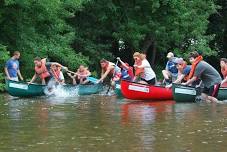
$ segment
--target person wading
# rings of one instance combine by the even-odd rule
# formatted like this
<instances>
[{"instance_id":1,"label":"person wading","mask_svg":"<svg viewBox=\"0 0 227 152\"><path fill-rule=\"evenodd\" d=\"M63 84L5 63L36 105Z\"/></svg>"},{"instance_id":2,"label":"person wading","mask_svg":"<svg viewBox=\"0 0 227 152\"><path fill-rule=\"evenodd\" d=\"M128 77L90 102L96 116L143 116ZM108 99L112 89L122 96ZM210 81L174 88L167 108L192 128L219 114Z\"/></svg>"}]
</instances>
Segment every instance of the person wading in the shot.
<instances>
[{"instance_id":1,"label":"person wading","mask_svg":"<svg viewBox=\"0 0 227 152\"><path fill-rule=\"evenodd\" d=\"M216 98L218 94L219 88L222 80L220 75L215 68L211 66L211 65L204 61L203 62L203 58L198 52L194 51L189 54L189 60L192 64L191 70L187 82L181 84L185 85L189 85L196 81L196 80L201 79L203 84L204 84L204 89L202 94L202 98L206 101L211 102L216 102L218 101Z\"/></svg>"},{"instance_id":2,"label":"person wading","mask_svg":"<svg viewBox=\"0 0 227 152\"><path fill-rule=\"evenodd\" d=\"M43 85L44 85L48 84L49 80L54 76L50 73L51 66L55 64L56 66L65 68L67 71L67 67L63 67L61 64L54 62L48 62L47 63L46 58L42 59L40 57L36 57L34 60L35 67L34 70L35 68L35 73L30 82L29 83L29 84L33 82L39 77L41 80Z\"/></svg>"},{"instance_id":3,"label":"person wading","mask_svg":"<svg viewBox=\"0 0 227 152\"><path fill-rule=\"evenodd\" d=\"M113 63L104 59L103 58L100 62L101 67L102 71L101 74L101 78L96 82L99 83L101 82L108 76L113 79L117 79L119 77L120 79L121 74L121 72L120 68Z\"/></svg>"},{"instance_id":4,"label":"person wading","mask_svg":"<svg viewBox=\"0 0 227 152\"><path fill-rule=\"evenodd\" d=\"M19 81L18 77L18 75L20 79L23 80L23 78L20 71L19 67L19 63L18 59L20 58L20 53L19 51L15 51L13 54L13 55L6 63L4 69L6 76L7 79L15 81Z\"/></svg>"}]
</instances>

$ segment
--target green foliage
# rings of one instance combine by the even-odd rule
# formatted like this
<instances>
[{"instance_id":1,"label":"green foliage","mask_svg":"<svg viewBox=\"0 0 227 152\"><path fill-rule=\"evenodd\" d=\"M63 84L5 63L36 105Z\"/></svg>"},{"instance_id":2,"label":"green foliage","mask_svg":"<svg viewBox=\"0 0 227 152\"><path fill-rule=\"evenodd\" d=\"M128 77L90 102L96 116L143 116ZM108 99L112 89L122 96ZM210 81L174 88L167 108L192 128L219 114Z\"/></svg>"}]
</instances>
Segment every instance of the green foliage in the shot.
<instances>
[{"instance_id":1,"label":"green foliage","mask_svg":"<svg viewBox=\"0 0 227 152\"><path fill-rule=\"evenodd\" d=\"M42 0L5 0L5 3L0 7L0 11L2 15L0 23L0 38L1 36L0 42L8 47L11 51L18 50L21 52L21 64L22 74L25 73L27 77L30 77L34 71L33 58L37 56L46 57L50 58L51 61L56 61L61 63L70 68L74 68L82 63L87 64L89 59L82 55L75 52L70 46L74 38L75 33L72 27L69 26L66 22L67 19L74 16L74 11L81 9L81 6L84 0L48 0L50 1Z\"/></svg>"},{"instance_id":2,"label":"green foliage","mask_svg":"<svg viewBox=\"0 0 227 152\"><path fill-rule=\"evenodd\" d=\"M94 0L84 5L85 9L77 11L75 18L71 22L74 27L75 25L76 35L75 48L79 48L85 54L92 57L98 50L98 56L91 61L95 62L103 53L110 52L115 55L118 54L118 40L123 40L127 46L128 54L127 53L121 56L126 56L132 53L132 51L144 49L145 53L150 50L145 47L147 41L152 41L159 53L171 49L176 49L180 50L179 54L185 54L192 50L197 49L201 50L207 55L215 55L216 53L210 49L208 43L214 37L206 34L208 19L211 14L216 12L217 7L212 0L204 1L196 0L192 1L178 0L136 0L123 1L101 0Z\"/></svg>"},{"instance_id":3,"label":"green foliage","mask_svg":"<svg viewBox=\"0 0 227 152\"><path fill-rule=\"evenodd\" d=\"M161 58L153 63L158 63L154 68L160 71L164 62L167 50L172 50L179 56L186 57L189 52L195 49L201 51L204 55L211 56L221 52L222 54L225 47L225 43L226 23L227 9L225 0L216 0L218 1L208 0L205 1L197 0L127 0L123 1L109 0L5 0L0 2L0 44L3 44L0 49L4 49L0 53L5 52L0 57L1 67L9 56L4 46L12 52L18 49L21 53L20 63L22 74L25 78L30 78L34 72L33 58L37 56L43 57L47 57L52 61L56 61L74 70L81 64L85 64L93 71L98 69L99 65L98 59L105 58L114 62L114 57L119 56L131 64L133 52L139 50L147 53L148 59L152 58L157 49L157 56ZM125 43L120 49L119 40ZM217 18L219 12L224 17ZM211 23L207 32L210 16ZM215 2L223 7L219 7L213 3ZM217 20L221 24L215 25ZM212 47L208 46L210 42Z\"/></svg>"},{"instance_id":4,"label":"green foliage","mask_svg":"<svg viewBox=\"0 0 227 152\"><path fill-rule=\"evenodd\" d=\"M0 45L0 70L1 68L0 73L0 91L3 91L4 87L4 75L3 72L5 71L3 71L5 63L9 57L9 53L8 53L5 45L4 47L1 43Z\"/></svg>"}]
</instances>

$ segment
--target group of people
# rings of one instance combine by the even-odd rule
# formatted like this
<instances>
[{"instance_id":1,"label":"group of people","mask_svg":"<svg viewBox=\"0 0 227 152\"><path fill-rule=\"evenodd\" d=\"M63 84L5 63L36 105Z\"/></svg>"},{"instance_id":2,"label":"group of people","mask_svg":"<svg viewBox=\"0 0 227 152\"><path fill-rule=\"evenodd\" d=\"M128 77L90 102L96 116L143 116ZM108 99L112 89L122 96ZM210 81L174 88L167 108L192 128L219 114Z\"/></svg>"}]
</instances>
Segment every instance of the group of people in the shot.
<instances>
[{"instance_id":1,"label":"group of people","mask_svg":"<svg viewBox=\"0 0 227 152\"><path fill-rule=\"evenodd\" d=\"M202 99L206 101L217 102L216 96L217 97L220 86L227 87L227 59L223 58L220 60L221 72L223 76L222 80L221 76L215 68L205 61L204 61L202 56L196 51L190 52L188 59L191 64L192 65L188 65L186 61L183 58L175 57L173 53L169 52L166 57L168 58L168 62L167 62L165 70L161 70L164 78L163 84L164 83L168 89L172 86L172 83L181 83L182 85L186 85L203 87ZM147 59L145 54L137 52L133 54L134 63L133 67L129 66L128 64L123 62L120 58L116 59L121 63L119 67L113 63L106 60L101 60L100 63L102 68L102 72L101 77L98 82L102 82L108 75L112 78L113 84L118 83L122 79L124 79L144 84L155 85L157 81L156 79L156 75ZM134 72L132 71L134 66Z\"/></svg>"},{"instance_id":2,"label":"group of people","mask_svg":"<svg viewBox=\"0 0 227 152\"><path fill-rule=\"evenodd\" d=\"M33 83L37 78L40 78L42 84L44 85L49 84L47 85L52 86L58 84L65 84L65 79L62 71L65 70L70 78L72 78L73 83L74 85L79 84L84 84L88 83L88 80L86 80L86 77L90 76L91 72L85 66L81 65L80 66L76 72L69 71L67 67L65 67L60 64L56 62L48 62L46 58L42 59L40 57L36 57L34 60L34 70L35 72L32 78L28 83L29 84ZM19 67L19 63L18 59L20 58L20 53L19 51L15 51L10 59L6 62L4 70L6 75L6 78L10 80L16 81L23 80Z\"/></svg>"},{"instance_id":3,"label":"group of people","mask_svg":"<svg viewBox=\"0 0 227 152\"><path fill-rule=\"evenodd\" d=\"M126 80L140 83L145 84L155 85L156 81L156 75L147 59L145 54L137 52L136 52L133 54L134 62L135 60L133 67L130 66L128 65L130 64L123 62L118 56L117 60L117 64L119 61L120 65L118 67L118 65L104 59L101 60L100 63L102 70L101 74L101 78L98 81L98 83L103 81L108 75L110 76L112 81L112 85L121 82L119 81L123 79ZM134 66L135 71L134 69L135 72L133 72L133 68Z\"/></svg>"},{"instance_id":4,"label":"group of people","mask_svg":"<svg viewBox=\"0 0 227 152\"><path fill-rule=\"evenodd\" d=\"M173 53L169 52L167 55L168 61L165 68L162 72L164 79L163 83L166 84L167 89L171 87L171 83L180 83L183 85L190 85L194 86L202 84L204 89L202 95L204 99L209 101L216 102L219 88L221 86L227 87L227 59L223 58L220 60L221 72L223 76L223 80L217 70L208 63L204 61L202 56L198 52L194 51L190 53L188 58L191 65L188 65L186 61L183 58L175 57ZM97 83L101 83L109 76L111 79L113 87L116 83L120 83L122 79L135 82L144 84L155 85L157 81L156 75L150 64L147 59L145 54L137 52L133 54L134 63L133 67L127 63L123 62L118 56L116 65L113 63L104 59L100 60L100 65L102 70L100 79L98 79ZM51 81L55 83L62 84L66 83L62 71L63 70L67 71L68 76L71 78L74 85L79 84L85 84L90 81L86 78L91 75L91 73L88 68L83 65L80 65L76 72L69 71L67 67L65 67L60 64L56 62L47 62L46 58L42 59L37 56L34 60L35 67L34 68L35 73L30 82L28 82L29 84L34 82L38 76L41 80L42 84L46 84ZM13 55L6 63L4 68L7 79L18 81L18 77L22 80L24 80L20 72L18 59L20 58L20 52L15 51Z\"/></svg>"}]
</instances>

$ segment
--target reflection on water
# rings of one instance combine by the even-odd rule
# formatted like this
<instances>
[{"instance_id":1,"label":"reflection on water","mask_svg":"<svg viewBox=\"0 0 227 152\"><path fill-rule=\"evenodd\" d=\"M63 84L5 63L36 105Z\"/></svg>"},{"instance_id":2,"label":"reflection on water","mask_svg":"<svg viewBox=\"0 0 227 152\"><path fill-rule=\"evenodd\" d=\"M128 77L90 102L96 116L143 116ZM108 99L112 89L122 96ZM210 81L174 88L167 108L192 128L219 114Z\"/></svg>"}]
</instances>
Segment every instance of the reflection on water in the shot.
<instances>
[{"instance_id":1,"label":"reflection on water","mask_svg":"<svg viewBox=\"0 0 227 152\"><path fill-rule=\"evenodd\" d=\"M0 95L0 128L1 132L0 141L0 151L79 151L83 152L110 151L116 152L121 151L137 152L152 151L156 152L201 151L211 152L215 151L222 152L226 151L227 137L227 118L225 117L227 113L227 104L221 104L187 103L181 104L177 104L173 101L148 102L134 101L123 99L118 99L114 96L101 96L101 95L73 97L51 97L29 98L25 99L19 98L14 98L7 95Z\"/></svg>"}]
</instances>

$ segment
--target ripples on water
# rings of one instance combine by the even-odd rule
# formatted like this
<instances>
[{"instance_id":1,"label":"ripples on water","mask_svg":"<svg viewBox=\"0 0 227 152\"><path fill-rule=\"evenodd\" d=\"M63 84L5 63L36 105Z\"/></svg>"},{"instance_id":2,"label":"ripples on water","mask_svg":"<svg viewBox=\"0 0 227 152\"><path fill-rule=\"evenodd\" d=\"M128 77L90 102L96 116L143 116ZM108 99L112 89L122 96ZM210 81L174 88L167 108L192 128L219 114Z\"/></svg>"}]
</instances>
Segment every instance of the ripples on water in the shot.
<instances>
[{"instance_id":1,"label":"ripples on water","mask_svg":"<svg viewBox=\"0 0 227 152\"><path fill-rule=\"evenodd\" d=\"M188 152L193 151L197 152L202 151L211 152L215 151L222 152L226 152L227 138L227 107L226 103L220 104L192 103L187 103L177 104L173 101L150 102L132 101L124 99L119 99L114 96L105 96L105 94L88 96L66 96L59 93L61 96L56 96L33 98L16 98L6 95L0 95L0 128L1 132L0 141L0 151L60 151L68 151L95 152L99 151L103 152L110 151L146 152L179 152L184 151Z\"/></svg>"}]
</instances>

